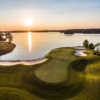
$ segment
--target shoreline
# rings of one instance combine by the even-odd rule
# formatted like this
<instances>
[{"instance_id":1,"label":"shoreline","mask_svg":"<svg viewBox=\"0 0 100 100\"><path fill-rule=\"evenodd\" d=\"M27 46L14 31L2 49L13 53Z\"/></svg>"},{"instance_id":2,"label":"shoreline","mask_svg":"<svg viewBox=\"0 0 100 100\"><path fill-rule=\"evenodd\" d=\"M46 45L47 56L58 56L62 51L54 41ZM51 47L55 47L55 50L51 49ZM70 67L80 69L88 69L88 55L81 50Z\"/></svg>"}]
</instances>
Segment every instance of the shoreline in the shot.
<instances>
[{"instance_id":1,"label":"shoreline","mask_svg":"<svg viewBox=\"0 0 100 100\"><path fill-rule=\"evenodd\" d=\"M37 61L45 59L45 57L41 57L41 58L32 59L20 60L0 60L0 62L22 62L22 61L26 62Z\"/></svg>"},{"instance_id":2,"label":"shoreline","mask_svg":"<svg viewBox=\"0 0 100 100\"><path fill-rule=\"evenodd\" d=\"M49 59L45 58L38 58L40 59L28 60L18 60L12 61L14 60L9 60L3 61L5 60L0 60L0 65L3 66L8 66L21 65L19 64L24 65L31 65L40 64L47 61Z\"/></svg>"},{"instance_id":3,"label":"shoreline","mask_svg":"<svg viewBox=\"0 0 100 100\"><path fill-rule=\"evenodd\" d=\"M3 66L8 66L21 65L33 65L40 64L47 61L48 59L44 57L35 59L27 60L0 60L0 65ZM77 53L79 54L76 54L76 52L74 52L74 55L79 56L81 56L79 52L79 50L83 48L82 47L82 46L76 46L72 47L64 47L67 48L73 48L78 49L74 51L78 51ZM81 53L84 51L82 49ZM62 46L62 48L63 48L63 47ZM56 49L56 48L55 47L55 49ZM51 49L51 51L52 51L52 50Z\"/></svg>"}]
</instances>

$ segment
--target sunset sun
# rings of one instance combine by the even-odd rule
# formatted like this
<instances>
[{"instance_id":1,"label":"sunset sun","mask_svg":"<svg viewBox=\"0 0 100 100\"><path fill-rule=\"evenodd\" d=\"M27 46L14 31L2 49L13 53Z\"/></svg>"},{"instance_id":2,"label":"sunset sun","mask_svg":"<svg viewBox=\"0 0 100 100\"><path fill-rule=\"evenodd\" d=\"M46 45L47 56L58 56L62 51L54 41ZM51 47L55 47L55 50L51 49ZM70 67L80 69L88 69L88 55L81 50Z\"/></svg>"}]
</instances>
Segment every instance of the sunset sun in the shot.
<instances>
[{"instance_id":1,"label":"sunset sun","mask_svg":"<svg viewBox=\"0 0 100 100\"><path fill-rule=\"evenodd\" d=\"M24 20L24 25L27 27L32 27L33 25L34 24L32 19L28 19Z\"/></svg>"}]
</instances>

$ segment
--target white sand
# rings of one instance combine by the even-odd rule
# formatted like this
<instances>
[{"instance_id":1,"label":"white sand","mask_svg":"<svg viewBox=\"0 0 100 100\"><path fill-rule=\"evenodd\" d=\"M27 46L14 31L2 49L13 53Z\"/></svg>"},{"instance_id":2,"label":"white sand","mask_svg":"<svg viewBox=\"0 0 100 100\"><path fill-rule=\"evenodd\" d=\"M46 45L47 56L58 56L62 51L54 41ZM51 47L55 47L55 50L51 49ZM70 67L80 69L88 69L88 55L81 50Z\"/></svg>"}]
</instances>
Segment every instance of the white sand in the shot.
<instances>
[{"instance_id":1,"label":"white sand","mask_svg":"<svg viewBox=\"0 0 100 100\"><path fill-rule=\"evenodd\" d=\"M76 56L87 56L87 54L83 53L86 51L84 50L76 50L75 53Z\"/></svg>"},{"instance_id":2,"label":"white sand","mask_svg":"<svg viewBox=\"0 0 100 100\"><path fill-rule=\"evenodd\" d=\"M20 64L27 65L33 65L42 63L48 60L47 58L42 58L44 59L33 60L29 60L23 61L25 60L21 61L0 61L0 65L5 66L12 66Z\"/></svg>"}]
</instances>

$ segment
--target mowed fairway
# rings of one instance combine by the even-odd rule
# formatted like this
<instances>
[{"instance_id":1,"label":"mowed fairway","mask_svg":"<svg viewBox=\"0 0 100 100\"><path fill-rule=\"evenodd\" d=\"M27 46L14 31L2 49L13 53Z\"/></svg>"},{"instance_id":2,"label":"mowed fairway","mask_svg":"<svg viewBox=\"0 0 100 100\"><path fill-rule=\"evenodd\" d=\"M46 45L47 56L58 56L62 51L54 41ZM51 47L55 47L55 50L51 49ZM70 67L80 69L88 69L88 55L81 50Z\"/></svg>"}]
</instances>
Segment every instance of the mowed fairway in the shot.
<instances>
[{"instance_id":1,"label":"mowed fairway","mask_svg":"<svg viewBox=\"0 0 100 100\"><path fill-rule=\"evenodd\" d=\"M69 76L69 72L68 67L66 63L67 61L66 62L64 61L58 60L54 59L56 60L52 60L48 61L51 63L48 63L48 62L44 64L39 68L36 70L35 71L35 75L41 80L45 82L52 83L57 83L66 81Z\"/></svg>"},{"instance_id":2,"label":"mowed fairway","mask_svg":"<svg viewBox=\"0 0 100 100\"><path fill-rule=\"evenodd\" d=\"M76 59L76 58L77 57L73 56L74 52L74 49L70 48L62 48L53 50L46 56L49 60L48 62L41 64L41 66L36 69L35 72L36 77L42 81L48 83L48 84L50 83L54 84L52 83L57 84L57 83L60 84L58 83L68 82L70 77L71 71L72 71L70 66L69 66L72 61ZM72 54L72 55L70 54L71 52Z\"/></svg>"},{"instance_id":3,"label":"mowed fairway","mask_svg":"<svg viewBox=\"0 0 100 100\"><path fill-rule=\"evenodd\" d=\"M80 57L74 56L74 53L75 49L73 48L60 48L52 50L47 56L46 54L46 58L48 58L48 61L44 63L31 66L18 65L9 67L5 66L0 66L0 100L90 100L94 100L96 98L95 100L100 100L99 99L99 91L97 87L98 87L99 82L100 82L98 78L96 79L95 77L95 84L94 83L94 78L91 78L90 75L94 75L97 71L96 69L98 69L98 75L100 73L99 70L100 62L99 64L100 58L99 56L95 56L92 54L90 55L89 53L88 57ZM92 91L96 91L96 95L97 96L94 95L95 93ZM94 67L93 68L93 63L96 66ZM96 77L99 76L95 74L95 76ZM91 92L92 94L92 99L91 98ZM93 74L93 69L94 71L94 73ZM88 94L87 92L88 90Z\"/></svg>"}]
</instances>

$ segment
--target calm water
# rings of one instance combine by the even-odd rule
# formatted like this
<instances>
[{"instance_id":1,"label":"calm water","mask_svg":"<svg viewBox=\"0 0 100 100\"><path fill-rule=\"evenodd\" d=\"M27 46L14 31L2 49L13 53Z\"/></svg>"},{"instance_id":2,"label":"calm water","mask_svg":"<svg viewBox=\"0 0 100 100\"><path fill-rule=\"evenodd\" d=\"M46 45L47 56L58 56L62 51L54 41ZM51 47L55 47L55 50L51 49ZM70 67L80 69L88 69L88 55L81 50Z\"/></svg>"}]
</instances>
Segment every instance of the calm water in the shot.
<instances>
[{"instance_id":1,"label":"calm water","mask_svg":"<svg viewBox=\"0 0 100 100\"><path fill-rule=\"evenodd\" d=\"M100 35L96 34L88 35L90 34L79 34L69 35L65 35L62 33L33 33L30 32L26 33L12 33L13 39L13 41L16 45L16 47L12 52L2 56L0 56L0 60L18 60L35 59L43 57L51 50L55 48L62 47L68 47L77 46L81 46L83 41L86 39L87 39L91 42L95 43L100 42Z\"/></svg>"}]
</instances>

